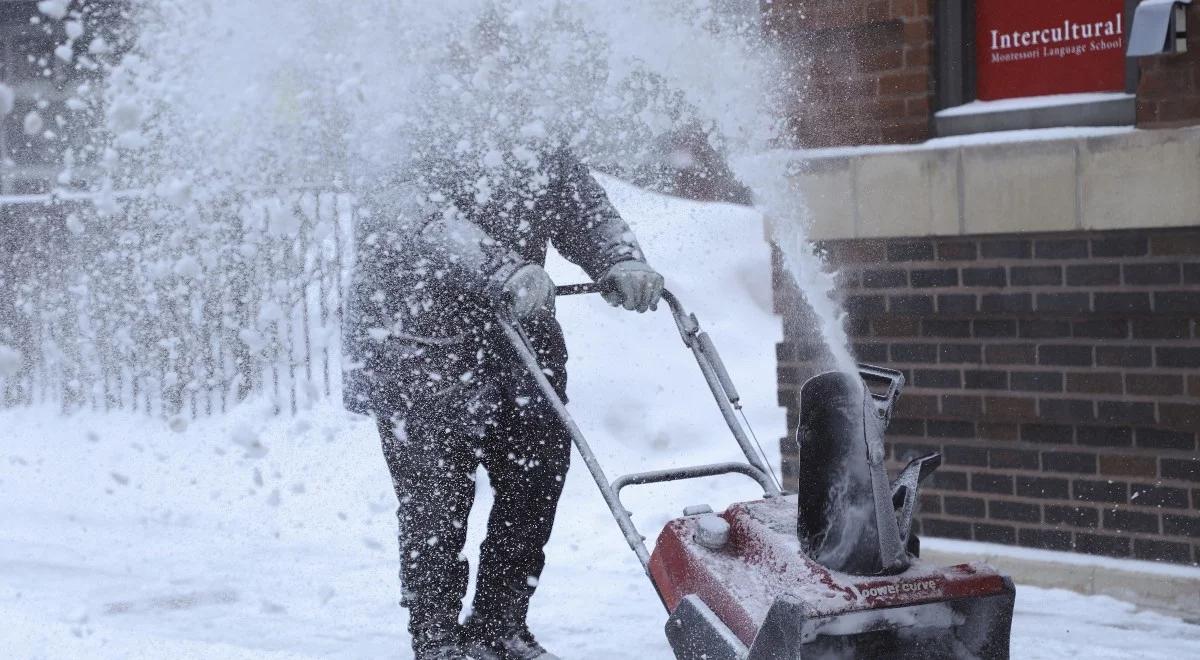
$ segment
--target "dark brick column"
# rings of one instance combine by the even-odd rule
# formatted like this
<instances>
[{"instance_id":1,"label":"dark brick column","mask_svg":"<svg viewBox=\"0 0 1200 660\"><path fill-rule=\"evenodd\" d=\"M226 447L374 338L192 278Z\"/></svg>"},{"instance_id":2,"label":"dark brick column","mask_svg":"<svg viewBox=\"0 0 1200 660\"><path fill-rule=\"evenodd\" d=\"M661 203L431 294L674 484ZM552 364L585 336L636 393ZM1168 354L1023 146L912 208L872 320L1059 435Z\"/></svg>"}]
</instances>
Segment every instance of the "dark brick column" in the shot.
<instances>
[{"instance_id":1,"label":"dark brick column","mask_svg":"<svg viewBox=\"0 0 1200 660\"><path fill-rule=\"evenodd\" d=\"M1161 128L1200 124L1200 5L1194 4L1187 9L1188 31L1188 49L1186 53L1139 58L1140 79L1137 89L1137 125L1142 128Z\"/></svg>"},{"instance_id":2,"label":"dark brick column","mask_svg":"<svg viewBox=\"0 0 1200 660\"><path fill-rule=\"evenodd\" d=\"M922 500L920 526L927 535L1185 563L1200 562L1200 228L910 240L834 241L826 244L832 262L840 266L849 327L858 359L904 370L909 382L888 436L893 470L921 452L942 451L945 463ZM800 383L821 368L823 351L811 334L811 325L802 320L785 323L785 342L780 345L780 402L788 408L789 428L795 429ZM779 309L803 308L794 291L777 287Z\"/></svg>"}]
</instances>

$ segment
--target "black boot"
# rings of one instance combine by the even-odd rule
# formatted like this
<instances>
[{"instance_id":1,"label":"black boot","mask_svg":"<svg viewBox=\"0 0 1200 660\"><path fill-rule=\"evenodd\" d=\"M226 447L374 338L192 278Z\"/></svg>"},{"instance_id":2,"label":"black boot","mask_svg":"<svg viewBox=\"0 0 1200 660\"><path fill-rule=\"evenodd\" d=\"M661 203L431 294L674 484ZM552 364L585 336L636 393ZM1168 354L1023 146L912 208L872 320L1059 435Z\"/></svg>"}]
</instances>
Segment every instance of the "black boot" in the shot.
<instances>
[{"instance_id":1,"label":"black boot","mask_svg":"<svg viewBox=\"0 0 1200 660\"><path fill-rule=\"evenodd\" d=\"M432 604L424 602L418 604L407 602L410 617L408 629L411 636L415 660L470 660L463 647L463 640L457 619L458 613L454 604Z\"/></svg>"},{"instance_id":2,"label":"black boot","mask_svg":"<svg viewBox=\"0 0 1200 660\"><path fill-rule=\"evenodd\" d=\"M549 652L540 645L524 623L503 623L494 621L486 622L480 618L471 615L463 626L463 647L473 660L559 660L559 657Z\"/></svg>"},{"instance_id":3,"label":"black boot","mask_svg":"<svg viewBox=\"0 0 1200 660\"><path fill-rule=\"evenodd\" d=\"M413 634L413 648L415 660L470 660L469 656L465 653L463 644L457 630L452 629L448 631L437 629Z\"/></svg>"}]
</instances>

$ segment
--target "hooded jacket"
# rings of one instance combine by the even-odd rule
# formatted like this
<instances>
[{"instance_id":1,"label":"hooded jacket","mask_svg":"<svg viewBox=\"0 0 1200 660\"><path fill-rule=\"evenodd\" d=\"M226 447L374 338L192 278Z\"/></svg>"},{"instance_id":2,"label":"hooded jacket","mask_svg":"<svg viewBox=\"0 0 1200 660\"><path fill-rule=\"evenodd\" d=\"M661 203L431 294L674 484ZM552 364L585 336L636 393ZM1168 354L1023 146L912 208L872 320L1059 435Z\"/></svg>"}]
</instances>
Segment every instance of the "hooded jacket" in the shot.
<instances>
[{"instance_id":1,"label":"hooded jacket","mask_svg":"<svg viewBox=\"0 0 1200 660\"><path fill-rule=\"evenodd\" d=\"M504 284L522 265L544 265L549 244L597 281L616 262L645 259L635 237L583 163L565 145L534 152L515 149L503 156L494 151L478 163L427 162L418 177L392 177L369 196L354 232L356 248L343 334L345 338L344 403L350 411L393 415L416 406L467 404L470 392L484 385L504 388L530 379L512 377L520 367L495 324L495 311L502 302ZM526 330L552 383L565 400L567 355L561 329L551 312L525 322Z\"/></svg>"}]
</instances>

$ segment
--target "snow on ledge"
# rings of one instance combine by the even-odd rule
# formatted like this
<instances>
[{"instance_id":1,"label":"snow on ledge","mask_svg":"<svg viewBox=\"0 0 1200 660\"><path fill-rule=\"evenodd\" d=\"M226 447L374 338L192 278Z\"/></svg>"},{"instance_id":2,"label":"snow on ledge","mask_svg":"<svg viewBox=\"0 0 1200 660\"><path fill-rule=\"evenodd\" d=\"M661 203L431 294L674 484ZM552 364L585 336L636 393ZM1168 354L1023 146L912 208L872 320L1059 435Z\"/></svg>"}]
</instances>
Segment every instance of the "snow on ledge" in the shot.
<instances>
[{"instance_id":1,"label":"snow on ledge","mask_svg":"<svg viewBox=\"0 0 1200 660\"><path fill-rule=\"evenodd\" d=\"M783 150L791 160L800 161L900 153L928 150L949 149L972 146L1088 138L1133 133L1139 131L1133 126L1113 126L1109 127L1061 127L990 132L935 138L922 143L890 145L866 145L805 149Z\"/></svg>"},{"instance_id":2,"label":"snow on ledge","mask_svg":"<svg viewBox=\"0 0 1200 660\"><path fill-rule=\"evenodd\" d=\"M937 538L921 537L921 549L967 557L998 557L1017 560L1065 564L1129 573L1139 573L1200 581L1200 567L1130 559L1121 559L1103 556L1037 549L997 544Z\"/></svg>"},{"instance_id":3,"label":"snow on ledge","mask_svg":"<svg viewBox=\"0 0 1200 660\"><path fill-rule=\"evenodd\" d=\"M941 110L935 113L935 117L948 117L1043 108L1051 107L1087 104L1135 99L1135 95L1119 92L1109 92L1107 93L1081 93L1012 98L989 101L977 101Z\"/></svg>"}]
</instances>

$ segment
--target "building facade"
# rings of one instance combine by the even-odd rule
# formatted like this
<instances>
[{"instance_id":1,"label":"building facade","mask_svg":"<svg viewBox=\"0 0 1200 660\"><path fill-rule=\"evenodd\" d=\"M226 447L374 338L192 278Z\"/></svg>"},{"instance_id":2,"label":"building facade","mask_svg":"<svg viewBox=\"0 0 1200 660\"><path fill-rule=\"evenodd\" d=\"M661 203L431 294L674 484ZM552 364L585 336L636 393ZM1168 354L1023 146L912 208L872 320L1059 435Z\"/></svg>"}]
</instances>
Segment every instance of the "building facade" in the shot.
<instances>
[{"instance_id":1,"label":"building facade","mask_svg":"<svg viewBox=\"0 0 1200 660\"><path fill-rule=\"evenodd\" d=\"M812 216L809 231L838 271L853 351L859 360L901 369L909 381L889 433L892 468L923 452L941 451L944 462L922 500L920 526L926 535L1183 563L1200 563L1200 140L1200 6L1185 2L887 1L776 0L766 6L765 23L809 86L791 100L796 155L792 182ZM776 287L777 308L785 315L785 341L779 345L779 393L794 429L803 380L830 366L803 299L781 272ZM793 445L782 442L786 464Z\"/></svg>"}]
</instances>

